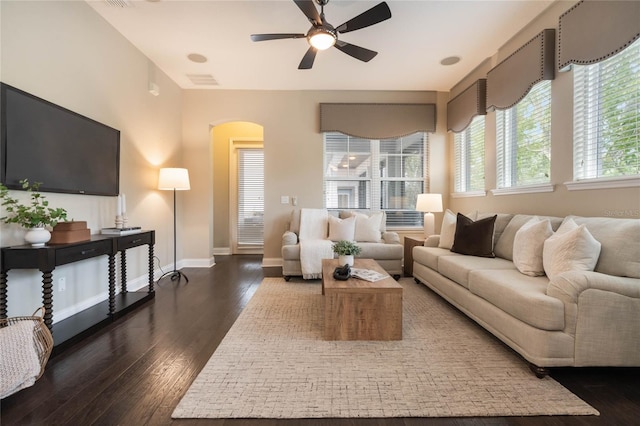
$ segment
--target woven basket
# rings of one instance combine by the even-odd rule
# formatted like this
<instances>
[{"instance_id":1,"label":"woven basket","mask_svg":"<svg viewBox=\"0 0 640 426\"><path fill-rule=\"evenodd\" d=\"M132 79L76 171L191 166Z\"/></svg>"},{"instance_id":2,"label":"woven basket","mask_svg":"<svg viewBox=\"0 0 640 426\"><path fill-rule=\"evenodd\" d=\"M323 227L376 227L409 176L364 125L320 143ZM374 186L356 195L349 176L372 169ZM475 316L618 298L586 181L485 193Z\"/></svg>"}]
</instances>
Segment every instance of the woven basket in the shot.
<instances>
[{"instance_id":1,"label":"woven basket","mask_svg":"<svg viewBox=\"0 0 640 426\"><path fill-rule=\"evenodd\" d=\"M43 319L45 311L44 307L37 309L32 316L21 316L4 319L0 319L0 328L15 324L21 321L30 321L34 323L33 336L33 342L41 365L41 369L36 379L40 378L44 372L46 363L47 363L53 347L53 338L49 330L44 323ZM40 311L40 316L35 315Z\"/></svg>"}]
</instances>

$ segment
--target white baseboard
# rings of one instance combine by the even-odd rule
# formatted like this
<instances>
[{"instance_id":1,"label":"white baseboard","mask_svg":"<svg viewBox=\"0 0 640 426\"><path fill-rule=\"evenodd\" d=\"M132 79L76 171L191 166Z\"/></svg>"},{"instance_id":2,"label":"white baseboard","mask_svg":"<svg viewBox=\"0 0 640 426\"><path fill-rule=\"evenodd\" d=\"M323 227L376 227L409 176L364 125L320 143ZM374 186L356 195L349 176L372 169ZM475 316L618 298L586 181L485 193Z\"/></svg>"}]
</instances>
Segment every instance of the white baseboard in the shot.
<instances>
[{"instance_id":1,"label":"white baseboard","mask_svg":"<svg viewBox=\"0 0 640 426\"><path fill-rule=\"evenodd\" d=\"M209 268L215 266L215 257L212 257L208 259L184 259L178 263L179 269L184 267L203 268Z\"/></svg>"},{"instance_id":2,"label":"white baseboard","mask_svg":"<svg viewBox=\"0 0 640 426\"><path fill-rule=\"evenodd\" d=\"M282 267L283 263L282 258L263 258L262 265L262 267Z\"/></svg>"},{"instance_id":3,"label":"white baseboard","mask_svg":"<svg viewBox=\"0 0 640 426\"><path fill-rule=\"evenodd\" d=\"M214 247L213 251L213 255L231 255L232 253L231 248L229 247Z\"/></svg>"}]
</instances>

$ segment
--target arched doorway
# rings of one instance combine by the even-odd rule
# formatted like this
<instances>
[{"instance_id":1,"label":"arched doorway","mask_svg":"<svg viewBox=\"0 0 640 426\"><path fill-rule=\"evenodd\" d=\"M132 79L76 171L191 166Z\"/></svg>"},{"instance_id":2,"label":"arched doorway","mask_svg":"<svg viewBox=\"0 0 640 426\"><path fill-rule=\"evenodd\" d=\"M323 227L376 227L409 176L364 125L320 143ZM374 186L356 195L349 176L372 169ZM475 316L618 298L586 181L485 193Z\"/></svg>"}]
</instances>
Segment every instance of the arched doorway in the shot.
<instances>
[{"instance_id":1,"label":"arched doorway","mask_svg":"<svg viewBox=\"0 0 640 426\"><path fill-rule=\"evenodd\" d=\"M263 127L257 124L248 122L230 122L213 127L212 133L213 157L213 194L214 254L263 254L264 183L263 148Z\"/></svg>"}]
</instances>

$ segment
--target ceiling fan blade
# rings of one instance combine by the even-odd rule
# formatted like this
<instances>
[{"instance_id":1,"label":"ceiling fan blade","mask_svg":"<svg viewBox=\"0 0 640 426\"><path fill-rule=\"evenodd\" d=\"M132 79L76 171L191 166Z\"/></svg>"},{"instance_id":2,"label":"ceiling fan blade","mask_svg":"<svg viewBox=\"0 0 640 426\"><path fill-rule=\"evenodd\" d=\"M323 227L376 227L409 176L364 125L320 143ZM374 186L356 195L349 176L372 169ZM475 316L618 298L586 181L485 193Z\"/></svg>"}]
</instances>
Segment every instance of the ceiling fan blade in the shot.
<instances>
[{"instance_id":1,"label":"ceiling fan blade","mask_svg":"<svg viewBox=\"0 0 640 426\"><path fill-rule=\"evenodd\" d=\"M377 5L337 27L336 30L340 33L345 33L370 26L391 18L391 12L386 2L382 2Z\"/></svg>"},{"instance_id":2,"label":"ceiling fan blade","mask_svg":"<svg viewBox=\"0 0 640 426\"><path fill-rule=\"evenodd\" d=\"M288 39L305 38L306 36L305 34L295 33L282 33L280 34L255 34L251 35L251 40L255 42L260 41L264 41L282 39Z\"/></svg>"},{"instance_id":3,"label":"ceiling fan blade","mask_svg":"<svg viewBox=\"0 0 640 426\"><path fill-rule=\"evenodd\" d=\"M377 54L377 52L355 45L338 40L334 46L341 51L351 56L364 62L367 62L374 58Z\"/></svg>"},{"instance_id":4,"label":"ceiling fan blade","mask_svg":"<svg viewBox=\"0 0 640 426\"><path fill-rule=\"evenodd\" d=\"M299 65L298 69L311 69L313 65L316 55L317 51L314 47L310 47L305 54L302 60Z\"/></svg>"},{"instance_id":5,"label":"ceiling fan blade","mask_svg":"<svg viewBox=\"0 0 640 426\"><path fill-rule=\"evenodd\" d=\"M313 0L294 0L295 3L306 16L310 22L320 25L322 24L322 20L315 5Z\"/></svg>"}]
</instances>

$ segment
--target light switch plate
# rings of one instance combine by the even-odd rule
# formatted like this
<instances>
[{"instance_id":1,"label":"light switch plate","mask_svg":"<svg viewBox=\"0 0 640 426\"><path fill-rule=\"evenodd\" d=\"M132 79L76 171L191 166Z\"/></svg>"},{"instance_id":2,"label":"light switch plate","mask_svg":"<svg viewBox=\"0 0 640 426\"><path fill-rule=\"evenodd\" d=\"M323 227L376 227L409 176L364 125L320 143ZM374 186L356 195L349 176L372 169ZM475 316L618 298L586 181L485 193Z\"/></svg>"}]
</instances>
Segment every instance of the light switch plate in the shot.
<instances>
[{"instance_id":1,"label":"light switch plate","mask_svg":"<svg viewBox=\"0 0 640 426\"><path fill-rule=\"evenodd\" d=\"M288 196L284 195L286 196L281 196L281 204L289 204L289 196Z\"/></svg>"}]
</instances>

